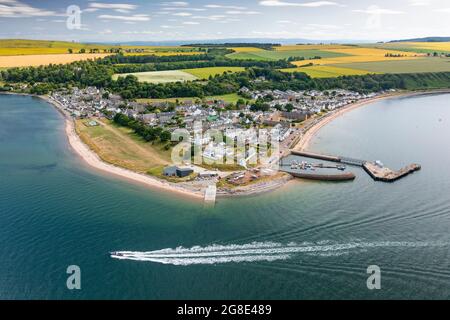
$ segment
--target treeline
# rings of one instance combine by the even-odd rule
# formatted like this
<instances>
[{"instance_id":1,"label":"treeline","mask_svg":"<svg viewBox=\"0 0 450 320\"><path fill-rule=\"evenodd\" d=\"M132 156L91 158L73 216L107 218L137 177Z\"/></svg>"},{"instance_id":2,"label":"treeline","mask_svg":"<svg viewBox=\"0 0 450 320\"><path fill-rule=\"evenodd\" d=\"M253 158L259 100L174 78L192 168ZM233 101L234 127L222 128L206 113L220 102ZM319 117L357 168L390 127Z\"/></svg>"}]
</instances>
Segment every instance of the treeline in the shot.
<instances>
[{"instance_id":1,"label":"treeline","mask_svg":"<svg viewBox=\"0 0 450 320\"><path fill-rule=\"evenodd\" d=\"M154 142L158 140L162 143L165 143L171 140L171 133L159 127L153 128L145 125L141 122L131 118L123 114L118 114L114 115L113 121L117 124L126 127L131 128L138 135L148 142Z\"/></svg>"},{"instance_id":2,"label":"treeline","mask_svg":"<svg viewBox=\"0 0 450 320\"><path fill-rule=\"evenodd\" d=\"M1 71L1 78L4 82L17 83L26 83L32 85L39 83L50 85L78 86L83 87L87 86L108 87L112 81L113 69L109 66L100 64L94 61L81 61L68 64L52 65L36 67L18 68L12 68Z\"/></svg>"},{"instance_id":3,"label":"treeline","mask_svg":"<svg viewBox=\"0 0 450 320\"><path fill-rule=\"evenodd\" d=\"M293 68L297 67L286 60L268 61L245 60L216 59L211 61L192 61L168 63L146 64L123 64L113 65L114 73L119 73L117 74L125 73L148 72L153 71L177 70L184 69L202 68L213 67L236 67L251 68L251 67L280 69Z\"/></svg>"},{"instance_id":4,"label":"treeline","mask_svg":"<svg viewBox=\"0 0 450 320\"><path fill-rule=\"evenodd\" d=\"M119 64L131 64L162 63L171 63L191 61L208 61L216 59L214 55L206 54L184 55L165 56L149 55L126 55L118 54L120 55L108 56L103 59L98 63L105 64L112 64L110 65Z\"/></svg>"}]
</instances>

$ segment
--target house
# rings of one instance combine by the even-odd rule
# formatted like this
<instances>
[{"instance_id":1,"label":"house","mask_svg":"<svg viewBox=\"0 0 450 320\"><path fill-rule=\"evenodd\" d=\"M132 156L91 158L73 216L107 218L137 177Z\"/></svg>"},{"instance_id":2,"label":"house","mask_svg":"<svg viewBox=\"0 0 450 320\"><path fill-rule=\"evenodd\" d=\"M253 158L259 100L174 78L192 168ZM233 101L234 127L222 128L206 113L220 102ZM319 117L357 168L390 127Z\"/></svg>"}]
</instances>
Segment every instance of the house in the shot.
<instances>
[{"instance_id":1,"label":"house","mask_svg":"<svg viewBox=\"0 0 450 320\"><path fill-rule=\"evenodd\" d=\"M164 168L163 175L167 177L174 177L183 178L188 176L192 174L194 171L193 169L186 167L180 168L182 167L173 166L168 167Z\"/></svg>"}]
</instances>

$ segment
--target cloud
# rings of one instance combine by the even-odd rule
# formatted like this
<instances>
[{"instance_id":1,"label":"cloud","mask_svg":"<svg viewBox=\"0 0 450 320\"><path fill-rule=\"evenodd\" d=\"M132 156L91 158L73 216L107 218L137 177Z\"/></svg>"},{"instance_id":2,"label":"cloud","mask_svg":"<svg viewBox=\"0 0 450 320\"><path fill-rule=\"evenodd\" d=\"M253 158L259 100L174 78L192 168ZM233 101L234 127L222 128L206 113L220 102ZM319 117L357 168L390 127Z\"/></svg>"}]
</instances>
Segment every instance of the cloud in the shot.
<instances>
[{"instance_id":1,"label":"cloud","mask_svg":"<svg viewBox=\"0 0 450 320\"><path fill-rule=\"evenodd\" d=\"M302 3L294 2L290 2L279 0L263 0L265 1L260 1L259 4L263 6L276 7L313 7L334 6L344 6L340 4L335 2L329 1L315 1Z\"/></svg>"},{"instance_id":2,"label":"cloud","mask_svg":"<svg viewBox=\"0 0 450 320\"><path fill-rule=\"evenodd\" d=\"M0 0L0 17L7 18L33 17L52 16L57 16L63 14L58 14L53 11L36 8L22 2L14 0Z\"/></svg>"},{"instance_id":3,"label":"cloud","mask_svg":"<svg viewBox=\"0 0 450 320\"><path fill-rule=\"evenodd\" d=\"M254 11L245 11L233 10L229 10L231 11L227 11L226 14L231 15L255 15L260 14L260 12Z\"/></svg>"},{"instance_id":4,"label":"cloud","mask_svg":"<svg viewBox=\"0 0 450 320\"><path fill-rule=\"evenodd\" d=\"M216 4L208 4L210 5L205 5L205 8L214 9L225 9L240 10L244 10L248 9L246 7L238 6L219 5Z\"/></svg>"},{"instance_id":5,"label":"cloud","mask_svg":"<svg viewBox=\"0 0 450 320\"><path fill-rule=\"evenodd\" d=\"M160 5L164 6L168 6L181 7L185 7L189 5L189 3L187 2L177 1L173 1L175 2L164 2Z\"/></svg>"},{"instance_id":6,"label":"cloud","mask_svg":"<svg viewBox=\"0 0 450 320\"><path fill-rule=\"evenodd\" d=\"M201 23L192 21L186 21L188 22L183 22L184 25L198 25Z\"/></svg>"},{"instance_id":7,"label":"cloud","mask_svg":"<svg viewBox=\"0 0 450 320\"><path fill-rule=\"evenodd\" d=\"M192 16L192 14L187 12L177 12L179 13L174 13L173 16L186 17Z\"/></svg>"},{"instance_id":8,"label":"cloud","mask_svg":"<svg viewBox=\"0 0 450 320\"><path fill-rule=\"evenodd\" d=\"M450 13L450 8L442 8L441 9L437 9L433 10L436 12L445 13Z\"/></svg>"},{"instance_id":9,"label":"cloud","mask_svg":"<svg viewBox=\"0 0 450 320\"><path fill-rule=\"evenodd\" d=\"M431 5L431 1L429 0L410 0L409 3L410 6L429 6Z\"/></svg>"},{"instance_id":10,"label":"cloud","mask_svg":"<svg viewBox=\"0 0 450 320\"><path fill-rule=\"evenodd\" d=\"M107 9L124 11L128 11L128 12L136 9L137 5L132 4L116 3L107 3L91 2L93 3L89 3L89 8L96 9Z\"/></svg>"},{"instance_id":11,"label":"cloud","mask_svg":"<svg viewBox=\"0 0 450 320\"><path fill-rule=\"evenodd\" d=\"M99 15L98 18L104 20L113 20L132 21L149 21L150 19L151 18L147 15L138 14L138 15L125 16L121 15Z\"/></svg>"},{"instance_id":12,"label":"cloud","mask_svg":"<svg viewBox=\"0 0 450 320\"><path fill-rule=\"evenodd\" d=\"M404 14L404 12L400 11L393 10L389 9L384 9L376 6L372 6L367 9L363 10L353 10L353 12L359 13L363 13L371 15L395 15Z\"/></svg>"}]
</instances>

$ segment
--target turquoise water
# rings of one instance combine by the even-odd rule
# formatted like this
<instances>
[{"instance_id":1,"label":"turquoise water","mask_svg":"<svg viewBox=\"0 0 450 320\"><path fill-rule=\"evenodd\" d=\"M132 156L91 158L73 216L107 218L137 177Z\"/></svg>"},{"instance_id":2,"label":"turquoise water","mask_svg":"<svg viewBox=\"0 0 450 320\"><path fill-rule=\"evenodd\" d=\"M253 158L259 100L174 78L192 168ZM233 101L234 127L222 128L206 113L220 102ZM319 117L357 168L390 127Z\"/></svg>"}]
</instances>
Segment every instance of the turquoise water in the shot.
<instances>
[{"instance_id":1,"label":"turquoise water","mask_svg":"<svg viewBox=\"0 0 450 320\"><path fill-rule=\"evenodd\" d=\"M360 169L353 169L358 178L353 182L340 184L326 183L294 182L273 193L245 198L220 200L214 208L206 208L201 204L131 184L89 169L70 150L64 135L63 118L47 103L31 97L0 96L0 299L128 299L391 299L450 299L450 147L446 138L450 136L450 117L449 94L382 101L347 114L323 129L311 147L315 151L381 161L395 170L414 161L422 164L424 170L394 184L375 183ZM70 292L66 287L66 267L77 264L81 269L82 290ZM366 286L368 265L379 265L382 271L382 290L370 291ZM111 259L108 252L121 250L152 251L149 255L137 254L141 261Z\"/></svg>"}]
</instances>

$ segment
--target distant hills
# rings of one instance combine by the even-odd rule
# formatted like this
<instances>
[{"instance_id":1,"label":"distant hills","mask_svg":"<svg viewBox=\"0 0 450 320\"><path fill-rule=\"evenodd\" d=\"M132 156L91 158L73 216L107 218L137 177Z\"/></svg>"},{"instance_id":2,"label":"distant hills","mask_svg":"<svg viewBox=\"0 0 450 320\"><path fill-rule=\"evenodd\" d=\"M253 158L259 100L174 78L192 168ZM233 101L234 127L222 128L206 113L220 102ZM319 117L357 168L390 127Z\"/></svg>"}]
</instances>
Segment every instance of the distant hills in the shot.
<instances>
[{"instance_id":1,"label":"distant hills","mask_svg":"<svg viewBox=\"0 0 450 320\"><path fill-rule=\"evenodd\" d=\"M403 42L450 42L450 37L425 37L423 38L419 38L400 40L396 40L390 41L390 43Z\"/></svg>"}]
</instances>

